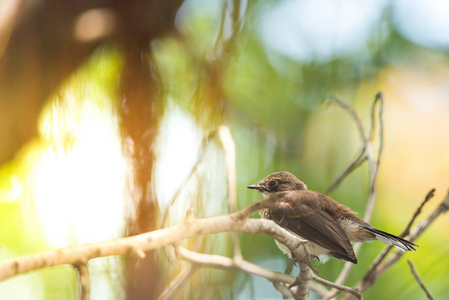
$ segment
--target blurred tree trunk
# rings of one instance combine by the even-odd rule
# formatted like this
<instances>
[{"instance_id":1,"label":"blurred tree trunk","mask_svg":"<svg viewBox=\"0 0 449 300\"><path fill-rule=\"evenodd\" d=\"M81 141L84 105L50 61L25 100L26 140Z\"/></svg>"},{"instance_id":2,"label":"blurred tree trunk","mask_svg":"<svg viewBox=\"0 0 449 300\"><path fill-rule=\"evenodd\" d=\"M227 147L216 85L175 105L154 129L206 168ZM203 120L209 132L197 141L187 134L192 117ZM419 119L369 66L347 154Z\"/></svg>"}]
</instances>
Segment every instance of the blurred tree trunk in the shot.
<instances>
[{"instance_id":1,"label":"blurred tree trunk","mask_svg":"<svg viewBox=\"0 0 449 300\"><path fill-rule=\"evenodd\" d=\"M124 68L121 75L120 89L122 132L126 152L131 157L134 176L132 185L133 187L130 201L134 201L133 211L129 216L127 222L127 235L131 236L156 229L158 214L158 206L153 189L153 170L155 158L154 143L158 132L159 122L163 112L163 106L158 87L156 69L152 64L150 43L154 39L174 29L174 19L181 2L176 0L172 1L132 1L122 0L117 3L116 9L120 25L119 40L124 57ZM127 281L126 292L128 300L153 299L158 295L161 276L158 263L153 250L142 260L129 256L126 262ZM127 143L127 139L131 139L131 143Z\"/></svg>"}]
</instances>

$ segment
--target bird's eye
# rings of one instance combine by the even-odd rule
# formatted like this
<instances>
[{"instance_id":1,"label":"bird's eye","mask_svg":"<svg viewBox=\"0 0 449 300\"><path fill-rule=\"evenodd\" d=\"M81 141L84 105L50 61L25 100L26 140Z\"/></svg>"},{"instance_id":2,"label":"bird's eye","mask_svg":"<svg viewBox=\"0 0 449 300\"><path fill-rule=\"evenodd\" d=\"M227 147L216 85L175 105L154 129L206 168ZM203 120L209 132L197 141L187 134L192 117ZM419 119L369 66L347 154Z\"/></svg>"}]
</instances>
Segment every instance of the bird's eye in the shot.
<instances>
[{"instance_id":1,"label":"bird's eye","mask_svg":"<svg viewBox=\"0 0 449 300\"><path fill-rule=\"evenodd\" d=\"M269 182L269 187L271 188L275 187L278 183L276 180L273 180Z\"/></svg>"}]
</instances>

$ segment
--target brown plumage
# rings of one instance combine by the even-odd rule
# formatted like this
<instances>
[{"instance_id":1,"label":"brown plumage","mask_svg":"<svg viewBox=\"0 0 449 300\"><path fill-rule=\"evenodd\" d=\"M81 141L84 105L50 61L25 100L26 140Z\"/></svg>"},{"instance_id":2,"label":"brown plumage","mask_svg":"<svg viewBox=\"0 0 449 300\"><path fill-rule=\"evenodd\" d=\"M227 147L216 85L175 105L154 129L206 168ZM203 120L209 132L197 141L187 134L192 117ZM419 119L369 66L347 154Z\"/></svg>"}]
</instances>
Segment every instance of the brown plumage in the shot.
<instances>
[{"instance_id":1,"label":"brown plumage","mask_svg":"<svg viewBox=\"0 0 449 300\"><path fill-rule=\"evenodd\" d=\"M415 250L416 244L386 232L378 230L355 215L349 208L318 192L308 190L305 184L289 172L277 172L268 176L255 185L248 186L248 188L258 190L264 195L272 193L283 192L282 197L276 201L274 209L265 209L261 211L261 216L274 221L280 226L309 241L305 248L314 256L327 255L356 264L357 260L351 242L361 242L378 240L388 245L393 245L404 251ZM279 248L288 254L291 252L283 245L278 243Z\"/></svg>"}]
</instances>

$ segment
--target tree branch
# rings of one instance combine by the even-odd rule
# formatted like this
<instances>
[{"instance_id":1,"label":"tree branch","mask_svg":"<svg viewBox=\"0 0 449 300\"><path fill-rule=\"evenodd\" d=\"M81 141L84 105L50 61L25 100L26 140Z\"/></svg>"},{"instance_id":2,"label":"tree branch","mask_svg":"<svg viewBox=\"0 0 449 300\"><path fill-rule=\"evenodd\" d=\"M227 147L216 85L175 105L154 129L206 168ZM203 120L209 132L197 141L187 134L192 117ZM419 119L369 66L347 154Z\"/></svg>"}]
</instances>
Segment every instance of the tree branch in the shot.
<instances>
[{"instance_id":1,"label":"tree branch","mask_svg":"<svg viewBox=\"0 0 449 300\"><path fill-rule=\"evenodd\" d=\"M405 237L406 236L410 233L410 229L412 226L417 217L420 215L425 204L429 202L434 196L435 190L435 188L432 188L427 194L424 200L421 204L416 210L413 216L408 224L404 230L399 236L401 237Z\"/></svg>"},{"instance_id":2,"label":"tree branch","mask_svg":"<svg viewBox=\"0 0 449 300\"><path fill-rule=\"evenodd\" d=\"M295 299L298 300L308 299L309 289L309 285L310 281L313 277L312 268L311 270L310 264L308 264L304 262L299 262L299 265L300 271L296 279L296 281L298 288L296 293L295 294Z\"/></svg>"},{"instance_id":3,"label":"tree branch","mask_svg":"<svg viewBox=\"0 0 449 300\"><path fill-rule=\"evenodd\" d=\"M383 97L379 91L376 95L371 108L371 122L370 135L367 137L360 119L354 110L344 102L339 99L331 100L341 106L354 120L358 129L360 137L363 143L362 149L357 157L350 165L330 186L327 191L329 193L335 190L342 181L345 178L365 161L369 163L370 172L369 176L370 180L370 189L365 211L364 216L364 220L369 223L371 218L375 202L375 195L378 171L380 164L383 147L383 120L382 116L383 112ZM342 270L335 283L338 285L343 285L353 266L351 262L346 262ZM377 105L379 108L378 117L379 123L379 145L376 159L374 156L372 146L374 140L377 122L375 113ZM332 299L342 291L334 288L322 299ZM354 246L354 253L357 255L361 247L361 243L359 243Z\"/></svg>"},{"instance_id":4,"label":"tree branch","mask_svg":"<svg viewBox=\"0 0 449 300\"><path fill-rule=\"evenodd\" d=\"M347 169L344 170L342 174L337 177L331 184L326 191L326 195L328 195L332 193L341 183L345 178L362 164L366 159L365 147L362 147L362 148L359 154L353 162L349 165Z\"/></svg>"},{"instance_id":5,"label":"tree branch","mask_svg":"<svg viewBox=\"0 0 449 300\"><path fill-rule=\"evenodd\" d=\"M182 247L179 247L179 253L181 258L199 266L204 267L224 269L235 269L264 278L272 282L275 286L279 283L291 284L295 281L295 277L287 274L268 270L247 261L242 258L235 258L233 259L218 255L203 254L188 250ZM323 295L328 291L322 287L314 283L310 283L310 289L319 295ZM329 282L314 275L311 279L313 279L320 283L326 284ZM284 296L293 297L291 291L287 289L288 293L283 287L281 292ZM286 288L285 285L281 285Z\"/></svg>"},{"instance_id":6,"label":"tree branch","mask_svg":"<svg viewBox=\"0 0 449 300\"><path fill-rule=\"evenodd\" d=\"M361 120L355 111L346 103L340 99L338 98L332 98L327 101L327 103L332 104L336 104L349 114L349 115L354 121L357 127L359 134L360 138L364 144L367 138L367 137L365 133L365 129L364 128Z\"/></svg>"},{"instance_id":7,"label":"tree branch","mask_svg":"<svg viewBox=\"0 0 449 300\"><path fill-rule=\"evenodd\" d=\"M397 250L391 254L389 258L382 263L376 265L374 264L366 274L363 279L356 284L355 289L356 289L362 292L369 288L371 285L393 265L403 256L404 252L400 250ZM409 235L409 240L413 242L443 213L447 212L449 209L449 191L448 193L441 203L438 206L428 217L416 225ZM341 299L352 299L351 295L346 295Z\"/></svg>"},{"instance_id":8,"label":"tree branch","mask_svg":"<svg viewBox=\"0 0 449 300\"><path fill-rule=\"evenodd\" d=\"M398 236L403 237L404 237L408 235L410 233L410 229L415 220L422 211L422 209L427 202L431 200L434 195L435 189L433 189L429 191L424 200L421 204L417 209L406 227L403 232ZM369 270L368 273L371 272L378 267L379 264L382 263L387 256L389 252L393 249L393 245L391 245L384 248L374 261Z\"/></svg>"},{"instance_id":9,"label":"tree branch","mask_svg":"<svg viewBox=\"0 0 449 300\"><path fill-rule=\"evenodd\" d=\"M321 278L315 275L313 275L312 280L313 280L324 285L334 288L341 291L347 292L352 294L359 299L363 299L361 292L352 288L338 284L332 282ZM324 299L328 296L326 295L322 298Z\"/></svg>"},{"instance_id":10,"label":"tree branch","mask_svg":"<svg viewBox=\"0 0 449 300\"><path fill-rule=\"evenodd\" d=\"M426 287L422 281L415 268L411 260L409 258L407 261L410 267L412 273L415 278L420 286L424 291L425 292L428 299L433 300L434 300L434 298L430 292Z\"/></svg>"},{"instance_id":11,"label":"tree branch","mask_svg":"<svg viewBox=\"0 0 449 300\"><path fill-rule=\"evenodd\" d=\"M89 300L90 298L90 278L88 268L86 264L80 263L82 264L75 265L76 270L77 268L78 280L80 284L80 300Z\"/></svg>"},{"instance_id":12,"label":"tree branch","mask_svg":"<svg viewBox=\"0 0 449 300\"><path fill-rule=\"evenodd\" d=\"M300 258L304 258L304 254L300 246L307 242L290 233L269 220L259 219L246 219L253 212L265 208L271 207L276 199L283 196L281 195L267 197L252 204L238 212L227 215L201 219L190 218L178 225L130 237L118 239L112 241L76 246L45 252L26 255L0 262L0 280L4 280L13 276L44 268L67 264L75 265L86 264L90 259L102 257L121 255L134 255L142 258L143 253L185 239L193 237L232 231L253 234L265 233L271 236L288 247L292 253Z\"/></svg>"}]
</instances>

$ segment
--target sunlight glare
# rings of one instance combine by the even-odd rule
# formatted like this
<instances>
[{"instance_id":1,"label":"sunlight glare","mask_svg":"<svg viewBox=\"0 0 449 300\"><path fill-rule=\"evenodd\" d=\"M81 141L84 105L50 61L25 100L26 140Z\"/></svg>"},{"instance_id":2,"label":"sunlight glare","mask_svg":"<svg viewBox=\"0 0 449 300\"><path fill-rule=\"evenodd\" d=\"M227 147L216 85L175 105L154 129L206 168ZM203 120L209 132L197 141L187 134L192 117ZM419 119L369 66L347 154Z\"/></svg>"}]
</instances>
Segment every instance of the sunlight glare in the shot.
<instances>
[{"instance_id":1,"label":"sunlight glare","mask_svg":"<svg viewBox=\"0 0 449 300\"><path fill-rule=\"evenodd\" d=\"M48 145L38 156L27 179L28 184L34 197L34 207L37 219L43 233L47 236L50 247L62 247L74 244L100 241L118 237L124 226L123 207L123 189L125 162L121 150L120 138L117 126L117 120L111 109L100 108L95 102L88 99L84 99L80 101L77 124L67 124L69 128L76 128L74 143L68 150L64 150L63 139L57 139L53 145ZM75 121L57 117L49 129L53 133L59 132L54 128L60 128L65 126L57 123ZM74 96L69 94L68 98Z\"/></svg>"}]
</instances>

